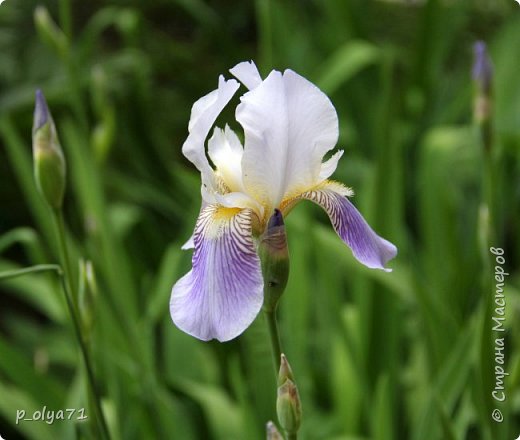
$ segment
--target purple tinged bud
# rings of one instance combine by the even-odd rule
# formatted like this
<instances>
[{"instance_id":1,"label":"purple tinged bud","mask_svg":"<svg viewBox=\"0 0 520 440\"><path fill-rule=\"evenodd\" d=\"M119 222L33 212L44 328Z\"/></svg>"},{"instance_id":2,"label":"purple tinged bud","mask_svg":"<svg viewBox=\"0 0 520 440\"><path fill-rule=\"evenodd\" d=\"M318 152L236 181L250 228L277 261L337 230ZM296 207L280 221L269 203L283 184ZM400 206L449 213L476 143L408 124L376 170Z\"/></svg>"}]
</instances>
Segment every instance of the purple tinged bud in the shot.
<instances>
[{"instance_id":1,"label":"purple tinged bud","mask_svg":"<svg viewBox=\"0 0 520 440\"><path fill-rule=\"evenodd\" d=\"M491 89L493 74L493 68L490 57L489 57L486 44L482 41L478 41L473 45L474 57L474 62L472 70L472 77L482 93L489 94Z\"/></svg>"},{"instance_id":2,"label":"purple tinged bud","mask_svg":"<svg viewBox=\"0 0 520 440\"><path fill-rule=\"evenodd\" d=\"M473 113L475 121L481 129L483 145L486 151L490 150L492 142L492 134L491 119L493 103L492 97L493 67L491 60L488 53L486 43L479 41L474 44L474 62L472 70L472 76L475 86L475 90L473 106Z\"/></svg>"},{"instance_id":3,"label":"purple tinged bud","mask_svg":"<svg viewBox=\"0 0 520 440\"><path fill-rule=\"evenodd\" d=\"M268 221L267 230L269 230L276 227L284 226L284 222L282 213L279 209L275 209L273 214Z\"/></svg>"},{"instance_id":4,"label":"purple tinged bud","mask_svg":"<svg viewBox=\"0 0 520 440\"><path fill-rule=\"evenodd\" d=\"M35 98L35 105L33 123L33 134L44 125L50 119L50 114L46 100L41 90L37 88Z\"/></svg>"},{"instance_id":5,"label":"purple tinged bud","mask_svg":"<svg viewBox=\"0 0 520 440\"><path fill-rule=\"evenodd\" d=\"M66 172L65 159L57 135L55 126L44 96L40 89L36 92L32 139L35 179L38 188L44 198L53 210L59 210L62 205L65 190Z\"/></svg>"}]
</instances>

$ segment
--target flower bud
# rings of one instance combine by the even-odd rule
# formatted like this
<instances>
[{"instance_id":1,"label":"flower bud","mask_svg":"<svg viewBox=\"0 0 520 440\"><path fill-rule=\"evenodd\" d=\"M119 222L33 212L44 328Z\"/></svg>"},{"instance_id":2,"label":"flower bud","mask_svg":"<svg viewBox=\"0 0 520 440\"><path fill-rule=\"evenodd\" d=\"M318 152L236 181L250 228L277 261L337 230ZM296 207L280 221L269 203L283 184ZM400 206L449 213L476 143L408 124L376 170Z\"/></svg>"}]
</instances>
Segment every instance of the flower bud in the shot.
<instances>
[{"instance_id":1,"label":"flower bud","mask_svg":"<svg viewBox=\"0 0 520 440\"><path fill-rule=\"evenodd\" d=\"M282 436L279 432L275 425L272 421L269 421L266 426L267 438L267 440L283 440Z\"/></svg>"},{"instance_id":2,"label":"flower bud","mask_svg":"<svg viewBox=\"0 0 520 440\"><path fill-rule=\"evenodd\" d=\"M285 355L282 354L281 359L281 364L278 379L278 388L277 401L276 405L278 418L281 426L289 435L295 435L300 427L302 415L301 403L297 387L295 383L293 374Z\"/></svg>"},{"instance_id":3,"label":"flower bud","mask_svg":"<svg viewBox=\"0 0 520 440\"><path fill-rule=\"evenodd\" d=\"M282 352L280 362L280 367L278 377L278 386L282 385L288 380L295 382L293 373L291 368L287 360L286 356Z\"/></svg>"},{"instance_id":4,"label":"flower bud","mask_svg":"<svg viewBox=\"0 0 520 440\"><path fill-rule=\"evenodd\" d=\"M299 395L297 387L291 380L287 380L284 384L278 388L277 404L276 405L278 418L281 426L288 434L296 434L301 424L301 407Z\"/></svg>"},{"instance_id":5,"label":"flower bud","mask_svg":"<svg viewBox=\"0 0 520 440\"><path fill-rule=\"evenodd\" d=\"M48 204L55 210L59 210L62 205L66 182L66 169L64 156L57 135L54 123L43 94L40 90L37 90L34 114L33 132L32 137L35 180L39 190Z\"/></svg>"},{"instance_id":6,"label":"flower bud","mask_svg":"<svg viewBox=\"0 0 520 440\"><path fill-rule=\"evenodd\" d=\"M493 66L487 51L486 43L479 41L474 44L474 62L472 70L472 76L475 86L474 111L474 118L477 123L481 124L488 121L491 113L492 95Z\"/></svg>"},{"instance_id":7,"label":"flower bud","mask_svg":"<svg viewBox=\"0 0 520 440\"><path fill-rule=\"evenodd\" d=\"M274 213L269 220L266 230L260 239L258 251L261 260L262 272L264 280L264 304L263 306L266 311L271 312L275 310L278 302L286 287L289 273L289 257L285 227L281 210L275 209Z\"/></svg>"}]
</instances>

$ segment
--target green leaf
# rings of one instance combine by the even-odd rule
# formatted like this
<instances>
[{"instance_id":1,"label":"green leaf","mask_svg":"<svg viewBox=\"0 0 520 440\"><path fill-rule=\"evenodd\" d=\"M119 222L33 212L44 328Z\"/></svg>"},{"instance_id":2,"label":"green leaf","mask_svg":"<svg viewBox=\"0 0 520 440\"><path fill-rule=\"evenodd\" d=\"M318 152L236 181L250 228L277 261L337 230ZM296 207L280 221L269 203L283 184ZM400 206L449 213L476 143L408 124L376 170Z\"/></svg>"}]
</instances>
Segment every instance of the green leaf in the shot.
<instances>
[{"instance_id":1,"label":"green leaf","mask_svg":"<svg viewBox=\"0 0 520 440\"><path fill-rule=\"evenodd\" d=\"M379 49L369 42L360 40L358 41L351 41L338 48L324 63L321 69L321 73L318 77L317 85L327 94L332 94L350 79L362 70L371 65L375 64L380 58L381 54Z\"/></svg>"}]
</instances>

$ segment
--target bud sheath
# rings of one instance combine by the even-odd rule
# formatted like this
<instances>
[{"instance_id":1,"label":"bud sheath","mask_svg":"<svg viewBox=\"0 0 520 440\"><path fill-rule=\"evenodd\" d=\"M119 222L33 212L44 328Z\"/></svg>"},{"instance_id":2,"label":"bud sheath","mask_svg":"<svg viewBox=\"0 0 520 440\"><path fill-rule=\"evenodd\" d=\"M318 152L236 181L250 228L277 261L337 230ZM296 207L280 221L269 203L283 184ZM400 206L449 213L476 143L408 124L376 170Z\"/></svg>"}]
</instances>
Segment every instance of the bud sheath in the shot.
<instances>
[{"instance_id":1,"label":"bud sheath","mask_svg":"<svg viewBox=\"0 0 520 440\"><path fill-rule=\"evenodd\" d=\"M33 133L32 138L35 180L39 190L48 204L55 210L61 209L65 190L66 170L64 156L57 135L55 126L44 96L40 90L37 90L34 114Z\"/></svg>"},{"instance_id":2,"label":"bud sheath","mask_svg":"<svg viewBox=\"0 0 520 440\"><path fill-rule=\"evenodd\" d=\"M301 423L302 415L301 403L298 390L294 380L293 374L285 355L281 354L280 370L278 378L277 408L277 413L280 424L284 430L289 436L293 436L297 434Z\"/></svg>"},{"instance_id":3,"label":"bud sheath","mask_svg":"<svg viewBox=\"0 0 520 440\"><path fill-rule=\"evenodd\" d=\"M273 312L276 308L278 302L286 287L289 273L289 257L285 227L281 210L275 209L274 213L269 220L265 233L261 237L258 250L261 261L264 284L264 311Z\"/></svg>"}]
</instances>

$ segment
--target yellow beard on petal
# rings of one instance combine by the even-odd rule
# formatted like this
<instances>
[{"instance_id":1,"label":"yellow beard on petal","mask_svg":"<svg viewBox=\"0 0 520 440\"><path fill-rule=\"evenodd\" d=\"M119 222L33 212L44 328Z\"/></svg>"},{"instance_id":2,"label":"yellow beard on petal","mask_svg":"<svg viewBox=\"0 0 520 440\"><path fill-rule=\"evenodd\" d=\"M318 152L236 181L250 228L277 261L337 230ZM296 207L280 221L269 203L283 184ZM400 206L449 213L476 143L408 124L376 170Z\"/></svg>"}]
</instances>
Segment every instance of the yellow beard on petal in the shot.
<instances>
[{"instance_id":1,"label":"yellow beard on petal","mask_svg":"<svg viewBox=\"0 0 520 440\"><path fill-rule=\"evenodd\" d=\"M326 180L316 185L307 188L303 190L294 191L290 194L286 195L280 204L279 210L280 209L284 217L288 215L296 205L298 202L302 200L301 196L306 193L312 191L328 190L336 192L346 197L350 197L354 195L354 191L350 188L339 182L330 180Z\"/></svg>"},{"instance_id":2,"label":"yellow beard on petal","mask_svg":"<svg viewBox=\"0 0 520 440\"><path fill-rule=\"evenodd\" d=\"M214 239L219 238L222 234L222 232L229 220L239 213L243 209L237 208L230 208L219 206L215 206L214 210L206 212L207 219L211 218L211 221L206 230L205 235L207 239Z\"/></svg>"},{"instance_id":3,"label":"yellow beard on petal","mask_svg":"<svg viewBox=\"0 0 520 440\"><path fill-rule=\"evenodd\" d=\"M239 208L235 208L219 207L215 213L213 215L213 219L216 220L222 220L226 221L230 219L240 212L243 209Z\"/></svg>"}]
</instances>

